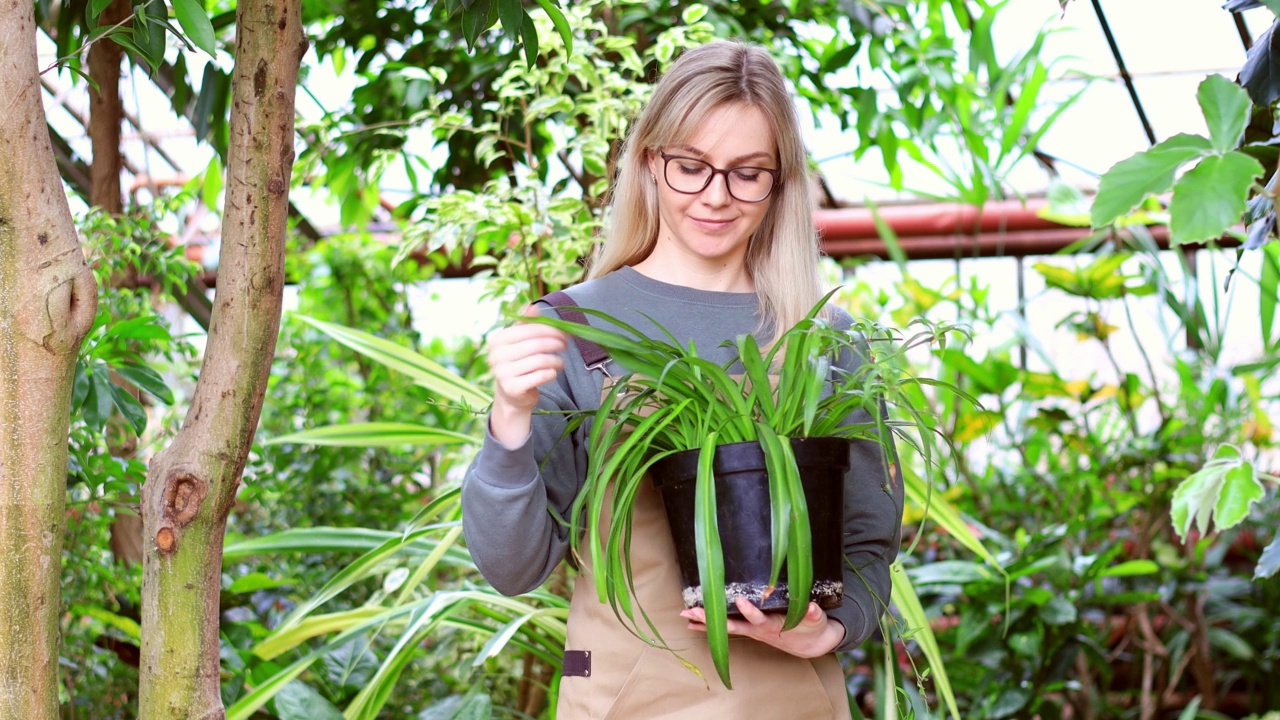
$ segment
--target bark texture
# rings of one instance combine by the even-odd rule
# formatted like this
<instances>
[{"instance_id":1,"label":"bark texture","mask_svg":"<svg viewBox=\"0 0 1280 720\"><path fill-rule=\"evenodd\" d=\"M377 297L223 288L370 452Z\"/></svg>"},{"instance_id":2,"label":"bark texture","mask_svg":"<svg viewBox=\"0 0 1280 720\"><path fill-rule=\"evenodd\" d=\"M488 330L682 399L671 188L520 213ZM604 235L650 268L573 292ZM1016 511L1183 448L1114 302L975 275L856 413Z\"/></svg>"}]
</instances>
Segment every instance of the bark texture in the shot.
<instances>
[{"instance_id":1,"label":"bark texture","mask_svg":"<svg viewBox=\"0 0 1280 720\"><path fill-rule=\"evenodd\" d=\"M97 287L80 248L58 172L42 104L35 43L34 5L28 1L0 4L0 718L49 719L58 718L57 663L59 642L60 586L70 404L77 351L96 314Z\"/></svg>"},{"instance_id":2,"label":"bark texture","mask_svg":"<svg viewBox=\"0 0 1280 720\"><path fill-rule=\"evenodd\" d=\"M145 548L142 612L143 641L140 674L140 717L144 720L224 718L219 689L219 593L224 530L258 422L279 328L283 286L283 259L291 168L294 158L294 101L299 65L306 46L300 22L300 0L241 0L237 6L237 32L224 217L218 284L203 365L187 417L172 443L152 460L141 497Z\"/></svg>"},{"instance_id":3,"label":"bark texture","mask_svg":"<svg viewBox=\"0 0 1280 720\"><path fill-rule=\"evenodd\" d=\"M120 144L123 109L119 87L123 49L112 40L95 42L90 48L88 57L89 75L99 85L97 90L90 88L91 105L88 131L92 146L90 204L110 214L119 214L123 210L121 181L122 159ZM99 16L98 23L102 26L114 26L130 17L131 7L128 0L113 0Z\"/></svg>"}]
</instances>

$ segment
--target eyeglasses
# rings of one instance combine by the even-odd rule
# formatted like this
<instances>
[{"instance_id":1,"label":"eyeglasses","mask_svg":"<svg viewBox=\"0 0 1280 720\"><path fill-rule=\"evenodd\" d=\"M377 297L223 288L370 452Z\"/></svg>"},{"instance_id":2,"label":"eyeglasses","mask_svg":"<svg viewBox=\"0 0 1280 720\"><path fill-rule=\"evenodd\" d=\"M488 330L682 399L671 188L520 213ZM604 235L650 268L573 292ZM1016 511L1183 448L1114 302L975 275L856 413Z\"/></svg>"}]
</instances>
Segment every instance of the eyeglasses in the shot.
<instances>
[{"instance_id":1,"label":"eyeglasses","mask_svg":"<svg viewBox=\"0 0 1280 720\"><path fill-rule=\"evenodd\" d=\"M697 158L673 155L660 151L659 155L664 159L664 178L670 189L682 194L698 194L707 188L717 174L725 175L729 195L740 202L757 203L768 198L777 182L780 171L775 169L751 166L743 166L721 169Z\"/></svg>"}]
</instances>

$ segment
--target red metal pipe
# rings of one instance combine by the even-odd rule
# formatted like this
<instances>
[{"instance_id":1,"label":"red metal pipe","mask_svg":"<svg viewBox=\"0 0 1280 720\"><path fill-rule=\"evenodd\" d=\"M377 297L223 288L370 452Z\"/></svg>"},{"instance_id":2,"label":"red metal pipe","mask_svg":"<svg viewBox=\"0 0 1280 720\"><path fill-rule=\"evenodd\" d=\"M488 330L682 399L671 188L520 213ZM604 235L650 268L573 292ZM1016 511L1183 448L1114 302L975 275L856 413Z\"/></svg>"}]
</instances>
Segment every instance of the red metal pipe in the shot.
<instances>
[{"instance_id":1,"label":"red metal pipe","mask_svg":"<svg viewBox=\"0 0 1280 720\"><path fill-rule=\"evenodd\" d=\"M878 215L900 238L914 236L966 235L1064 228L1061 224L1039 217L1038 213L1049 206L1046 199L1028 199L1025 203L1017 200L991 202L980 208L965 204L942 203L887 205L877 208ZM829 240L865 239L880 238L873 213L869 208L844 208L840 209L820 209L815 212L815 224L821 236Z\"/></svg>"}]
</instances>

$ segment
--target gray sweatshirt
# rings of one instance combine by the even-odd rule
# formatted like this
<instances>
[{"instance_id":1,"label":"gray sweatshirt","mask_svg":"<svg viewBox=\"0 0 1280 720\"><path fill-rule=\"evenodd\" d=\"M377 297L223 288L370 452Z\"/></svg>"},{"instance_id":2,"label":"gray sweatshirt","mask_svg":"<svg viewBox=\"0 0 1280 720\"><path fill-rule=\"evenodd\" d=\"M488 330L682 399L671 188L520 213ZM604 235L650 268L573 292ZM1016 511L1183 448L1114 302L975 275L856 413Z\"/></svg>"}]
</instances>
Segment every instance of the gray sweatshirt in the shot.
<instances>
[{"instance_id":1,"label":"gray sweatshirt","mask_svg":"<svg viewBox=\"0 0 1280 720\"><path fill-rule=\"evenodd\" d=\"M484 444L464 477L462 492L464 538L478 569L495 588L508 596L527 592L541 585L565 556L569 545L568 530L550 511L565 519L587 471L585 426L562 440L568 411L597 409L605 377L600 370L587 370L573 341L565 352L565 367L555 380L542 386L529 437L520 447L509 451L487 432ZM900 475L885 489L884 454L877 443L856 440L851 447L851 468L846 477L844 552L849 562L845 569L843 605L827 613L845 627L845 638L837 650L852 650L871 636L890 597L890 565L896 557L900 543L903 491ZM646 315L660 323L685 345L692 339L702 357L719 364L737 357L735 348L720 343L757 330L759 304L756 294L706 291L664 283L625 267L598 279L589 280L566 291L578 305L600 310L645 332L654 327ZM853 319L838 308L831 319L837 328L848 328ZM615 377L621 372L611 361L605 369ZM553 315L555 310L543 306L544 314ZM599 318L587 318L594 324L603 324Z\"/></svg>"}]
</instances>

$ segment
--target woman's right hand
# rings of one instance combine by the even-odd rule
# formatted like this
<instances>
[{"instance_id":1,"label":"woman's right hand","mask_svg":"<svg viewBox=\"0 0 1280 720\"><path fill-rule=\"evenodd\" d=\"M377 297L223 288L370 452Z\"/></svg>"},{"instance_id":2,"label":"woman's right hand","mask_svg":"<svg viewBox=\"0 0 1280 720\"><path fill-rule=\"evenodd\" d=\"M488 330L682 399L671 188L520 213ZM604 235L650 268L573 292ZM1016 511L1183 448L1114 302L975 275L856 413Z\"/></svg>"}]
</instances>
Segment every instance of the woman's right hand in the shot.
<instances>
[{"instance_id":1,"label":"woman's right hand","mask_svg":"<svg viewBox=\"0 0 1280 720\"><path fill-rule=\"evenodd\" d=\"M523 444L530 431L532 413L539 398L538 387L554 379L563 367L562 353L567 347L567 335L561 331L542 324L518 322L491 334L488 343L487 358L495 380L494 400L489 420L491 434L505 447L514 449ZM530 305L522 312L525 317L537 317L540 313L536 306Z\"/></svg>"}]
</instances>

